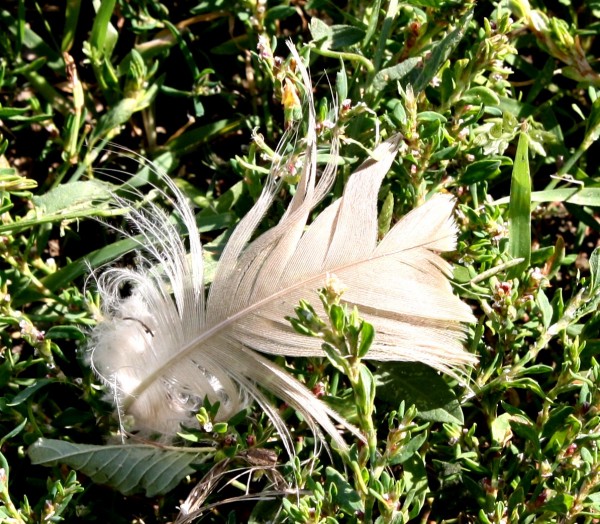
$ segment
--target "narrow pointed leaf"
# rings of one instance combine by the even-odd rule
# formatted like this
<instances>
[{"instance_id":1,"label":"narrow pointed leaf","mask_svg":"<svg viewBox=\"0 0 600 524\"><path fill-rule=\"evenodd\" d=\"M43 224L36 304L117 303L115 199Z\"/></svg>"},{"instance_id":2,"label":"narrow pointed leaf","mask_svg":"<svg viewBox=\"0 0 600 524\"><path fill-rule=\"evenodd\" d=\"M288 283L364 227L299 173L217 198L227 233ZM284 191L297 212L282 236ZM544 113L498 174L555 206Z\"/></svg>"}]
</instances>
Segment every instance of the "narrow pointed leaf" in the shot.
<instances>
[{"instance_id":1,"label":"narrow pointed leaf","mask_svg":"<svg viewBox=\"0 0 600 524\"><path fill-rule=\"evenodd\" d=\"M528 138L526 132L521 132L519 138L515 160L512 173L509 212L509 252L514 259L522 258L523 262L509 270L509 274L512 278L521 276L529 266L531 255L531 182L528 154Z\"/></svg>"}]
</instances>

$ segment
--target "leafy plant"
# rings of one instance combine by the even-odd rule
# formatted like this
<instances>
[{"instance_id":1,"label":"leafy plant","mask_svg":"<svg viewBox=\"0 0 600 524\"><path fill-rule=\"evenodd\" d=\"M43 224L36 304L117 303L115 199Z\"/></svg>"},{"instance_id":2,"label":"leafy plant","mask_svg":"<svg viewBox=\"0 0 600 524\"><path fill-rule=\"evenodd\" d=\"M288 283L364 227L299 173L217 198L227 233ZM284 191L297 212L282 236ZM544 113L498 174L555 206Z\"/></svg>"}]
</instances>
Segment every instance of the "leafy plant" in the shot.
<instances>
[{"instance_id":1,"label":"leafy plant","mask_svg":"<svg viewBox=\"0 0 600 524\"><path fill-rule=\"evenodd\" d=\"M177 518L177 507L190 496L190 516L212 522L259 522L269 518L299 522L418 522L593 522L600 514L598 440L598 221L598 69L594 57L599 27L597 6L593 3L409 1L330 3L314 0L301 5L282 1L224 0L191 4L111 0L95 4L75 1L58 7L42 2L9 2L0 9L0 256L0 354L1 518L9 522L71 521L160 522ZM134 243L113 233L124 224L124 210L110 205L110 192L125 182L142 190L139 206L152 202L169 212L171 205L147 184L158 184L156 176L124 148L151 159L194 202L208 267L214 267L229 231L256 202L273 159L283 155L291 169L260 229L277 224L296 188L294 149L275 150L289 123L298 122L303 108L285 76L288 37L310 62L319 125L325 138L335 112L341 131L337 181L323 207L341 195L349 175L381 140L401 131L401 152L378 193L380 239L402 216L437 193L451 193L458 199L459 246L451 257L455 292L472 307L477 319L464 344L479 360L462 384L418 365L373 365L338 357L369 331L356 312L343 310L343 297L321 295L327 314L317 319L331 359L277 357L276 361L364 432L365 444L356 441L350 452L314 455L315 441L304 420L285 404L277 405L293 436L298 460L290 465L268 420L254 408L219 423L212 403L200 407L198 428L180 428L185 450L198 457L182 467L164 495L124 495L90 480L94 473L69 460L51 468L33 464L26 452L40 438L60 441L57 455L35 458L53 463L75 443L102 447L118 427L85 359L85 338L100 315L97 293L84 283L87 271L121 258L123 265L133 264ZM305 296L296 319L302 325L316 297ZM320 167L332 158L323 147L317 157ZM249 477L234 479L236 467L249 468Z\"/></svg>"}]
</instances>

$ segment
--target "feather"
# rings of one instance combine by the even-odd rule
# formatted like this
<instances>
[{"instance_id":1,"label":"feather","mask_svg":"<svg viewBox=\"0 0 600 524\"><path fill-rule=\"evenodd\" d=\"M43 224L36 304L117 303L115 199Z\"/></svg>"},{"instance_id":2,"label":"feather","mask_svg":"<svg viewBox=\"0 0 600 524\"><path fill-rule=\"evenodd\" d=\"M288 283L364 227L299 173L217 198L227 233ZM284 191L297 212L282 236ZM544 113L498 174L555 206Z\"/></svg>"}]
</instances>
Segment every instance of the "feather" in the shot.
<instances>
[{"instance_id":1,"label":"feather","mask_svg":"<svg viewBox=\"0 0 600 524\"><path fill-rule=\"evenodd\" d=\"M332 273L347 286L343 301L357 306L362 317L374 325L377 335L367 359L423 362L442 372L456 374L475 359L463 349L464 324L473 320L470 309L453 294L447 278L452 268L438 253L454 250L457 231L452 217L453 199L439 194L405 216L378 243L377 232L377 193L396 156L399 140L397 136L383 142L349 180L342 197L330 205L308 226L310 212L327 194L335 178L335 164L331 162L317 178L315 116L309 75L292 46L308 99L308 131L304 139L304 164L295 194L279 224L253 240L257 227L273 201L279 186L276 165L256 203L233 231L223 252L208 293L204 287L202 249L192 210L174 183L163 176L174 209L187 233L187 248L178 229L155 203L139 209L122 197L115 197L119 205L130 207L129 220L141 238L137 268L111 268L96 276L104 317L91 334L91 366L112 391L120 416L132 415L139 430L173 437L182 424L194 425L195 413L205 397L220 402L219 416L224 420L255 399L269 416L282 437L289 454L293 455L290 433L278 413L261 391L269 391L299 411L315 431L326 431L339 448L347 449L338 425L358 435L354 427L264 354L292 356L324 356L320 340L297 335L284 319L302 299L310 298ZM121 299L120 290L125 283L132 289L128 297ZM332 153L337 154L337 139L333 138Z\"/></svg>"}]
</instances>

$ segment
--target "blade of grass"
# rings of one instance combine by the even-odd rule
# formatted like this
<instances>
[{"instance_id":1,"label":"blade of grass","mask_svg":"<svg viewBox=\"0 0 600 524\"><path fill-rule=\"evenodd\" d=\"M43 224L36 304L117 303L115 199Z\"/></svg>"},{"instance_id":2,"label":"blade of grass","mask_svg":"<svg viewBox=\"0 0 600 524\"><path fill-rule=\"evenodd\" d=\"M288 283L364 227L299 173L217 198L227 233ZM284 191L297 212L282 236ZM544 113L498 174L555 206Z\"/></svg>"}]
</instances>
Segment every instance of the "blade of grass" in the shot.
<instances>
[{"instance_id":1,"label":"blade of grass","mask_svg":"<svg viewBox=\"0 0 600 524\"><path fill-rule=\"evenodd\" d=\"M111 17L117 0L103 0L100 5L95 18L90 37L90 45L92 50L95 54L95 58L99 60L103 57L106 50L106 39L109 28Z\"/></svg>"},{"instance_id":2,"label":"blade of grass","mask_svg":"<svg viewBox=\"0 0 600 524\"><path fill-rule=\"evenodd\" d=\"M520 132L515 160L512 173L509 209L509 252L514 259L523 258L522 262L509 270L509 278L520 277L529 266L531 255L531 181L528 156L528 137L525 131Z\"/></svg>"},{"instance_id":3,"label":"blade of grass","mask_svg":"<svg viewBox=\"0 0 600 524\"><path fill-rule=\"evenodd\" d=\"M81 6L81 0L67 0L65 8L65 22L63 36L61 44L61 52L68 52L71 48L75 39L75 37Z\"/></svg>"},{"instance_id":4,"label":"blade of grass","mask_svg":"<svg viewBox=\"0 0 600 524\"><path fill-rule=\"evenodd\" d=\"M399 8L397 0L391 0L388 7L378 41L373 62L376 72L380 69L386 48L387 40L391 32L394 20L398 14ZM379 13L374 12L374 17Z\"/></svg>"},{"instance_id":5,"label":"blade of grass","mask_svg":"<svg viewBox=\"0 0 600 524\"><path fill-rule=\"evenodd\" d=\"M572 187L539 191L531 193L531 201L540 203L547 202L564 202L578 205L600 207L600 188L590 187ZM510 201L510 197L504 197L493 202L497 205L505 204Z\"/></svg>"}]
</instances>

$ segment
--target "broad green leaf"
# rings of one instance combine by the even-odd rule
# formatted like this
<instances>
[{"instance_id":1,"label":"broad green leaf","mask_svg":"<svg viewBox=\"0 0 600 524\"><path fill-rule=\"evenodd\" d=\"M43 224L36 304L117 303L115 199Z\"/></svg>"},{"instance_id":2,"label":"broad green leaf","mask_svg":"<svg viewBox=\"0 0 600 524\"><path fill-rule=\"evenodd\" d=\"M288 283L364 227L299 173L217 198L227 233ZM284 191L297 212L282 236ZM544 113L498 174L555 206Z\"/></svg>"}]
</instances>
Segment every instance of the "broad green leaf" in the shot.
<instances>
[{"instance_id":1,"label":"broad green leaf","mask_svg":"<svg viewBox=\"0 0 600 524\"><path fill-rule=\"evenodd\" d=\"M59 463L64 464L87 475L95 482L108 485L126 495L144 490L147 497L166 493L175 487L184 478L196 470L191 466L201 464L213 456L210 448L176 448L137 444L119 445L95 445L77 444L64 441L41 438L28 448L28 454L33 464L51 466Z\"/></svg>"},{"instance_id":2,"label":"broad green leaf","mask_svg":"<svg viewBox=\"0 0 600 524\"><path fill-rule=\"evenodd\" d=\"M511 440L513 435L510 423L513 416L508 413L504 413L493 420L491 424L491 436L494 443L503 447Z\"/></svg>"},{"instance_id":3,"label":"broad green leaf","mask_svg":"<svg viewBox=\"0 0 600 524\"><path fill-rule=\"evenodd\" d=\"M32 200L36 207L36 218L26 218L22 220L0 225L0 233L9 232L14 233L35 227L41 224L76 220L85 217L100 217L114 215L120 211L110 209L107 203L110 199L112 186L108 183L95 180L88 181L78 181L60 185L41 196L34 196Z\"/></svg>"},{"instance_id":4,"label":"broad green leaf","mask_svg":"<svg viewBox=\"0 0 600 524\"><path fill-rule=\"evenodd\" d=\"M587 496L586 501L591 503L594 508L600 510L600 492L596 492Z\"/></svg>"},{"instance_id":5,"label":"broad green leaf","mask_svg":"<svg viewBox=\"0 0 600 524\"><path fill-rule=\"evenodd\" d=\"M133 188L138 188L149 183L154 184L158 184L161 178L166 174L172 173L178 166L178 160L175 154L170 151L166 150L148 162L142 159L140 169L117 190L117 194L125 193L124 195ZM176 178L175 182L177 185L180 179Z\"/></svg>"},{"instance_id":6,"label":"broad green leaf","mask_svg":"<svg viewBox=\"0 0 600 524\"><path fill-rule=\"evenodd\" d=\"M55 428L70 428L77 425L84 426L87 424L94 425L96 421L94 413L90 410L82 410L72 407L68 407L52 420L52 426Z\"/></svg>"},{"instance_id":7,"label":"broad green leaf","mask_svg":"<svg viewBox=\"0 0 600 524\"><path fill-rule=\"evenodd\" d=\"M396 65L380 70L375 76L372 83L372 88L375 93L378 93L384 89L389 83L398 81L402 79L416 67L423 62L420 57L410 57Z\"/></svg>"},{"instance_id":8,"label":"broad green leaf","mask_svg":"<svg viewBox=\"0 0 600 524\"><path fill-rule=\"evenodd\" d=\"M423 420L451 423L464 424L464 418L460 405L454 393L441 376L430 367L420 363L387 362L379 365L374 373L377 387L377 397L381 398L394 405L399 405L403 400L408 405L414 404L419 412L419 417Z\"/></svg>"},{"instance_id":9,"label":"broad green leaf","mask_svg":"<svg viewBox=\"0 0 600 524\"><path fill-rule=\"evenodd\" d=\"M543 428L541 436L545 439L549 439L555 432L565 429L568 425L567 419L574 413L574 408L571 406L559 406L551 412L551 414L548 419Z\"/></svg>"},{"instance_id":10,"label":"broad green leaf","mask_svg":"<svg viewBox=\"0 0 600 524\"><path fill-rule=\"evenodd\" d=\"M148 94L152 90L152 97L142 96L134 98L128 97L123 99L118 102L107 112L100 117L90 136L90 141L95 144L99 140L106 137L128 121L134 113L143 109L148 105L153 97L158 91L151 88L147 92Z\"/></svg>"},{"instance_id":11,"label":"broad green leaf","mask_svg":"<svg viewBox=\"0 0 600 524\"><path fill-rule=\"evenodd\" d=\"M343 511L348 515L352 516L359 512L364 512L364 506L359 495L342 475L338 471L331 467L326 467L326 475L327 489L332 490L333 494L333 502Z\"/></svg>"},{"instance_id":12,"label":"broad green leaf","mask_svg":"<svg viewBox=\"0 0 600 524\"><path fill-rule=\"evenodd\" d=\"M418 454L414 454L403 464L404 472L403 479L405 483L405 488L407 495L403 503L406 508L411 508L408 521L413 522L420 513L425 501L426 496L430 493L428 485L427 473L423 459Z\"/></svg>"},{"instance_id":13,"label":"broad green leaf","mask_svg":"<svg viewBox=\"0 0 600 524\"><path fill-rule=\"evenodd\" d=\"M468 185L483 181L492 179L499 174L501 165L503 163L501 159L482 159L469 164L460 179L462 184Z\"/></svg>"},{"instance_id":14,"label":"broad green leaf","mask_svg":"<svg viewBox=\"0 0 600 524\"><path fill-rule=\"evenodd\" d=\"M45 338L52 340L64 339L73 340L85 340L86 336L84 332L80 328L76 326L62 325L52 326L45 334Z\"/></svg>"},{"instance_id":15,"label":"broad green leaf","mask_svg":"<svg viewBox=\"0 0 600 524\"><path fill-rule=\"evenodd\" d=\"M494 91L484 86L476 86L466 91L461 97L461 102L467 104L494 106L498 106L500 103L500 98Z\"/></svg>"},{"instance_id":16,"label":"broad green leaf","mask_svg":"<svg viewBox=\"0 0 600 524\"><path fill-rule=\"evenodd\" d=\"M312 17L310 25L310 29L311 35L314 41L319 42L322 48L335 50L344 48L355 44L361 41L365 35L365 31L356 27L348 25L328 25L316 17Z\"/></svg>"},{"instance_id":17,"label":"broad green leaf","mask_svg":"<svg viewBox=\"0 0 600 524\"><path fill-rule=\"evenodd\" d=\"M535 511L539 513L552 512L562 514L567 514L572 507L575 499L572 495L565 493L561 493L551 499Z\"/></svg>"},{"instance_id":18,"label":"broad green leaf","mask_svg":"<svg viewBox=\"0 0 600 524\"><path fill-rule=\"evenodd\" d=\"M510 194L509 213L509 251L514 260L522 257L524 261L510 269L508 273L510 278L520 277L529 266L531 255L531 182L528 154L528 137L525 132L521 132L519 138L512 174Z\"/></svg>"},{"instance_id":19,"label":"broad green leaf","mask_svg":"<svg viewBox=\"0 0 600 524\"><path fill-rule=\"evenodd\" d=\"M538 382L531 378L526 376L503 384L500 386L504 389L516 388L528 390L533 393L534 393L544 400L546 399L546 394ZM525 368L519 373L522 375L527 375L527 368Z\"/></svg>"},{"instance_id":20,"label":"broad green leaf","mask_svg":"<svg viewBox=\"0 0 600 524\"><path fill-rule=\"evenodd\" d=\"M297 10L296 7L289 5L278 5L280 6L275 6L267 10L265 17L265 22L269 23L271 22L283 20L297 14Z\"/></svg>"},{"instance_id":21,"label":"broad green leaf","mask_svg":"<svg viewBox=\"0 0 600 524\"><path fill-rule=\"evenodd\" d=\"M60 185L41 196L34 196L32 200L36 206L43 214L66 213L80 209L87 209L91 207L97 207L99 202L105 201L109 200L115 187L111 184L97 180L90 180L88 181L78 181Z\"/></svg>"},{"instance_id":22,"label":"broad green leaf","mask_svg":"<svg viewBox=\"0 0 600 524\"><path fill-rule=\"evenodd\" d=\"M442 115L436 112L432 111L424 111L417 114L417 121L422 122L432 122L437 121L442 123L446 123L447 119Z\"/></svg>"}]
</instances>

